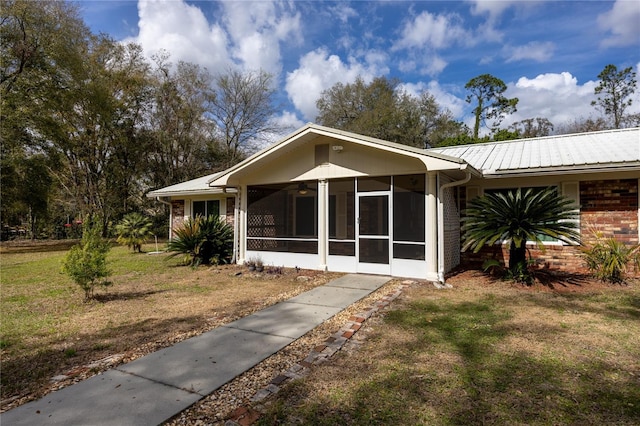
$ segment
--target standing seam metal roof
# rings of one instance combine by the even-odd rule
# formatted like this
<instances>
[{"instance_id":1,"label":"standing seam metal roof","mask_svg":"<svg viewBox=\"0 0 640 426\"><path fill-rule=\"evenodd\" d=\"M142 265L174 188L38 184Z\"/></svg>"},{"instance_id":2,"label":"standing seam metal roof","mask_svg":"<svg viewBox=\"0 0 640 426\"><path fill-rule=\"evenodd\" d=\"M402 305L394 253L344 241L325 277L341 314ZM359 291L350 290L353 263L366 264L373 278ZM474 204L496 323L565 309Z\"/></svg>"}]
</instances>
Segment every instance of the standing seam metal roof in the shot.
<instances>
[{"instance_id":1,"label":"standing seam metal roof","mask_svg":"<svg viewBox=\"0 0 640 426\"><path fill-rule=\"evenodd\" d=\"M434 148L427 150L433 152L463 159L473 167L486 175L496 174L531 173L546 171L550 172L600 168L625 167L640 167L640 128L625 129L524 139L509 141Z\"/></svg>"}]
</instances>

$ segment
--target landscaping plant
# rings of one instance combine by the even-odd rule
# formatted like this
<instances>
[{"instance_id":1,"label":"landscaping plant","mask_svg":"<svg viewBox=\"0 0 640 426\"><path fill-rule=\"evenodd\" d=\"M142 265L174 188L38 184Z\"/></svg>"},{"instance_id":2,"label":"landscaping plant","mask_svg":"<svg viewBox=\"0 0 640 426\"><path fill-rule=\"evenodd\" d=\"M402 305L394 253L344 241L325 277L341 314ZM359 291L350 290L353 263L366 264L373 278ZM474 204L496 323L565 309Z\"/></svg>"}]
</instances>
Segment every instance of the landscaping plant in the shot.
<instances>
[{"instance_id":1,"label":"landscaping plant","mask_svg":"<svg viewBox=\"0 0 640 426\"><path fill-rule=\"evenodd\" d=\"M110 248L109 242L101 237L101 225L99 221L92 219L82 223L83 231L80 243L72 247L65 257L63 265L63 271L73 279L82 289L85 295L85 301L90 300L94 295L94 289L96 285L108 286L112 283L104 279L110 275L110 271L108 270L106 258Z\"/></svg>"},{"instance_id":2,"label":"landscaping plant","mask_svg":"<svg viewBox=\"0 0 640 426\"><path fill-rule=\"evenodd\" d=\"M178 227L173 230L174 236L169 242L167 248L169 252L174 252L168 257L174 257L181 254L185 255L186 262L192 266L196 266L200 264L215 264L228 263L232 257L233 249L233 229L218 216L199 217L194 219L189 218Z\"/></svg>"},{"instance_id":3,"label":"landscaping plant","mask_svg":"<svg viewBox=\"0 0 640 426\"><path fill-rule=\"evenodd\" d=\"M150 219L139 213L135 212L124 216L120 223L116 225L117 242L121 244L126 245L134 251L140 253L142 245L152 234L151 230L153 225Z\"/></svg>"},{"instance_id":4,"label":"landscaping plant","mask_svg":"<svg viewBox=\"0 0 640 426\"><path fill-rule=\"evenodd\" d=\"M509 262L507 275L521 282L530 282L531 278L527 262L526 244L533 241L541 250L545 249L541 236L545 235L570 244L579 243L579 235L572 206L574 202L558 194L556 188L549 187L542 189L529 188L525 190L519 189L502 192L488 193L471 201L463 219L464 243L463 250L472 249L476 253L485 246L503 242L509 244Z\"/></svg>"},{"instance_id":5,"label":"landscaping plant","mask_svg":"<svg viewBox=\"0 0 640 426\"><path fill-rule=\"evenodd\" d=\"M593 245L587 248L583 249L583 257L587 264L587 266L593 275L600 280L612 283L624 283L630 263L635 265L636 269L640 266L640 245L629 246L613 238L602 239L598 237Z\"/></svg>"}]
</instances>

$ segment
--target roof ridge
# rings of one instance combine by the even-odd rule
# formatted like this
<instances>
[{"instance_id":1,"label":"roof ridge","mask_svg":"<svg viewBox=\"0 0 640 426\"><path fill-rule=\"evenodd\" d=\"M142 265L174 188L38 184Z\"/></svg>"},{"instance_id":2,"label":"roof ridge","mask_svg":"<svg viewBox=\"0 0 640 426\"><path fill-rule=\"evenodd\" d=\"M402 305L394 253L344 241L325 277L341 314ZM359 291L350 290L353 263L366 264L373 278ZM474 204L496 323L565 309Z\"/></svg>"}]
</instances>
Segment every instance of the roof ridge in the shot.
<instances>
[{"instance_id":1,"label":"roof ridge","mask_svg":"<svg viewBox=\"0 0 640 426\"><path fill-rule=\"evenodd\" d=\"M610 133L619 133L631 131L636 131L640 130L640 127L630 127L632 128L614 129L602 130L586 132L573 133L556 135L552 135L529 138L522 138L499 141L492 141L476 143L472 143L457 145L438 147L430 148L426 149L427 151L432 150L455 149L455 148L475 146L487 146L491 145L495 146L501 144L520 143L526 141L542 141L550 139L566 139L574 137L578 137L588 135L596 135Z\"/></svg>"}]
</instances>

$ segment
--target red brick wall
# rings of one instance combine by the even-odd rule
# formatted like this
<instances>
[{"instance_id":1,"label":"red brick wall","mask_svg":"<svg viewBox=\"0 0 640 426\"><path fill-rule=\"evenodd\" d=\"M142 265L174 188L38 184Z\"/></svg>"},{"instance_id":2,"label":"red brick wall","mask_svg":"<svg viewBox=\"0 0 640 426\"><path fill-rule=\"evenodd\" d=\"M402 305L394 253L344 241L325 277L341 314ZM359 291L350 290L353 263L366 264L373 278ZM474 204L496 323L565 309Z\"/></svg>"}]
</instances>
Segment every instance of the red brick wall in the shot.
<instances>
[{"instance_id":1,"label":"red brick wall","mask_svg":"<svg viewBox=\"0 0 640 426\"><path fill-rule=\"evenodd\" d=\"M622 179L614 180L580 181L580 228L583 244L588 244L593 241L596 232L606 239L612 237L627 244L638 244L638 179ZM574 272L586 272L586 267L580 255L580 249L576 247L560 245L546 245L544 252L534 246L528 246L532 258L540 265L553 269ZM464 264L473 267L479 267L485 259L492 258L508 262L509 248L506 244L501 247L485 247L478 253L465 252L462 257Z\"/></svg>"},{"instance_id":2,"label":"red brick wall","mask_svg":"<svg viewBox=\"0 0 640 426\"><path fill-rule=\"evenodd\" d=\"M226 223L232 227L234 226L235 210L235 197L228 197L226 200Z\"/></svg>"},{"instance_id":3,"label":"red brick wall","mask_svg":"<svg viewBox=\"0 0 640 426\"><path fill-rule=\"evenodd\" d=\"M580 182L581 222L581 233L585 243L592 241L596 232L607 238L612 237L627 244L638 244L638 179L627 179L625 180L590 181Z\"/></svg>"},{"instance_id":4,"label":"red brick wall","mask_svg":"<svg viewBox=\"0 0 640 426\"><path fill-rule=\"evenodd\" d=\"M171 202L172 218L171 229L174 229L180 225L184 222L185 204L185 200L173 200Z\"/></svg>"}]
</instances>

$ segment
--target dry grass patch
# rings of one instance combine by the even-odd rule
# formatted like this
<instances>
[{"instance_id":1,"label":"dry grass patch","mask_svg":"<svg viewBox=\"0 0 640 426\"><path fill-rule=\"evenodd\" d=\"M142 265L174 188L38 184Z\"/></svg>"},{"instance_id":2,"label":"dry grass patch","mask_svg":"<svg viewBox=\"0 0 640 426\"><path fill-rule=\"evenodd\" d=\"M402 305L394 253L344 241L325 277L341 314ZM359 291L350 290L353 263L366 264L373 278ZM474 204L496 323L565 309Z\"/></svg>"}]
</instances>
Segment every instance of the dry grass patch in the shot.
<instances>
[{"instance_id":1,"label":"dry grass patch","mask_svg":"<svg viewBox=\"0 0 640 426\"><path fill-rule=\"evenodd\" d=\"M340 352L332 363L315 368L310 376L287 387L270 405L260 424L436 425L481 424L546 425L552 424L611 425L640 425L640 288L637 282L625 287L602 285L584 280L577 285L536 286L531 289L491 280L478 273L468 272L452 278L453 289L444 291L425 285L407 290L384 317L374 320L359 332L366 336L366 342L357 350Z\"/></svg>"},{"instance_id":2,"label":"dry grass patch","mask_svg":"<svg viewBox=\"0 0 640 426\"><path fill-rule=\"evenodd\" d=\"M306 271L285 270L259 274L250 273L243 267L234 265L195 268L176 266L176 260L167 261L164 255L133 254L123 247L114 247L109 256L113 285L106 291L98 290L96 300L87 303L83 302L83 293L68 277L60 272L61 263L68 247L46 244L43 252L32 246L2 247L0 347L2 351L2 411L6 410L57 388L211 329L325 283L340 275ZM60 375L67 376L54 383L50 378ZM298 280L299 275L308 276L307 280ZM147 251L156 248L149 245Z\"/></svg>"}]
</instances>

